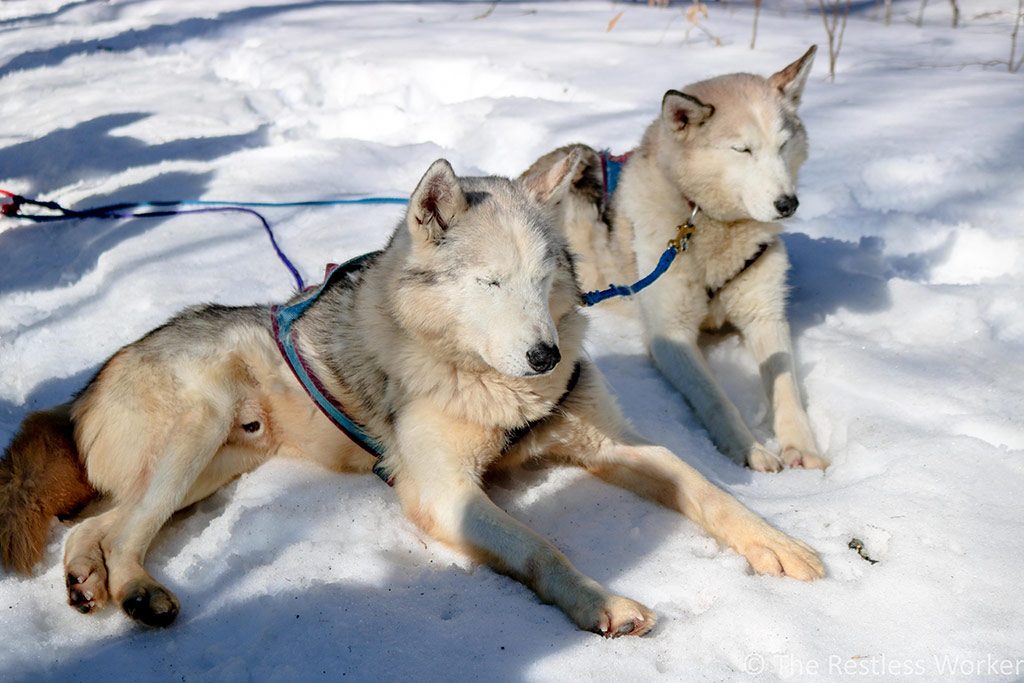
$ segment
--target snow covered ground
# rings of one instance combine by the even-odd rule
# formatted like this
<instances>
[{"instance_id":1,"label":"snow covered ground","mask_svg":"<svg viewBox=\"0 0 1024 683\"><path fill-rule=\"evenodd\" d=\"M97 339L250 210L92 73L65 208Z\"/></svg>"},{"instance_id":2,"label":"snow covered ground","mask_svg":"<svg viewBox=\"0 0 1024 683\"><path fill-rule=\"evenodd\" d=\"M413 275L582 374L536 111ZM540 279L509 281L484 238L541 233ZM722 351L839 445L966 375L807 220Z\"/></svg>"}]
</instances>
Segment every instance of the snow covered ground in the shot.
<instances>
[{"instance_id":1,"label":"snow covered ground","mask_svg":"<svg viewBox=\"0 0 1024 683\"><path fill-rule=\"evenodd\" d=\"M723 44L689 27L681 9L605 3L353 3L232 0L11 0L0 4L0 188L78 205L162 198L299 199L408 192L431 160L445 155L459 172L517 174L542 152L575 139L622 152L635 144L666 89L721 72L777 70L817 42L822 46L802 109L813 145L787 242L794 260L792 318L812 423L834 466L821 472L754 473L728 463L642 353L636 324L595 309L589 348L635 422L780 527L820 549L830 574L814 585L750 575L745 562L679 517L571 470L533 472L493 494L503 506L557 543L584 572L659 611L660 625L648 638L608 641L575 630L557 609L539 604L528 590L433 543L402 517L393 494L374 477L335 477L308 465L274 461L175 518L157 540L148 564L182 599L183 614L169 631L141 631L114 609L84 617L64 605L61 547L68 529L57 528L35 578L0 575L0 680L679 680L908 678L912 679L1024 680L1024 391L1024 75L1005 70L1016 0L962 0L963 26L950 29L948 3L932 2L917 28L917 1L896 2L893 25L883 26L874 2L854 2L834 83L828 83L825 34L813 2L766 3L755 51L748 49L752 14L748 3L711 4L705 25ZM66 400L108 355L187 304L208 300L236 304L284 298L292 285L253 219L233 215L130 222L35 225L0 220L0 443L6 443L27 411ZM324 264L380 246L400 214L397 206L268 210L284 247L313 281ZM733 338L715 347L712 361L746 416L766 436L766 407L752 365ZM871 566L846 546L855 536L878 563Z\"/></svg>"}]
</instances>

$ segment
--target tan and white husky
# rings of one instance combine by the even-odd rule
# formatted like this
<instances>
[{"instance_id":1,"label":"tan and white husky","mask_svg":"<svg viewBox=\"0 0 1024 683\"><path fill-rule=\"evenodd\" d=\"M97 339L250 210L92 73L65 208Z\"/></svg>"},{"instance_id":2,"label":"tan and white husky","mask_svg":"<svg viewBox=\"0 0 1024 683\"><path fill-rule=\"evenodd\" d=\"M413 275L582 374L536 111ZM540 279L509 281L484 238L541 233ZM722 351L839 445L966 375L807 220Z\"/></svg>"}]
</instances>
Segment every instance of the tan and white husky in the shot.
<instances>
[{"instance_id":1,"label":"tan and white husky","mask_svg":"<svg viewBox=\"0 0 1024 683\"><path fill-rule=\"evenodd\" d=\"M457 178L446 160L435 161L422 179L386 248L330 283L294 324L298 350L322 385L382 448L378 462L320 413L279 353L268 307L198 306L118 351L68 408L27 419L0 467L0 550L6 566L28 571L41 555L51 517L91 498L94 488L110 500L110 509L79 524L68 538L64 555L70 604L87 613L113 600L137 621L166 626L178 615L179 601L143 568L148 546L169 516L274 455L308 458L340 471L368 472L374 466L391 480L409 518L429 533L530 586L543 601L557 604L578 627L610 636L647 633L656 616L640 603L611 593L578 570L553 545L495 506L480 484L487 472L541 457L573 464L685 514L748 559L755 571L810 580L823 575L822 564L811 548L775 529L666 450L633 435L594 366L581 355L585 324L572 262L553 209L578 171L579 155L570 155L544 172L516 182L501 178Z\"/></svg>"},{"instance_id":2,"label":"tan and white husky","mask_svg":"<svg viewBox=\"0 0 1024 683\"><path fill-rule=\"evenodd\" d=\"M749 74L729 74L666 92L659 117L650 125L623 168L608 207L601 205L601 161L594 150L577 144L543 156L527 173L538 173L570 154L583 154L585 162L561 211L570 246L580 255L579 273L584 287L598 289L610 282L630 282L652 270L678 228L692 215L695 228L687 249L656 283L635 297L643 322L647 344L655 364L691 404L719 449L740 463L765 472L790 467L825 468L828 464L818 449L800 395L785 307L788 260L778 221L793 215L797 207L797 172L807 155L807 134L796 112L817 48L811 47L801 58L767 78ZM759 443L713 376L698 343L700 332L722 329L727 323L738 329L758 365L773 411L774 427L781 454L775 454Z\"/></svg>"}]
</instances>

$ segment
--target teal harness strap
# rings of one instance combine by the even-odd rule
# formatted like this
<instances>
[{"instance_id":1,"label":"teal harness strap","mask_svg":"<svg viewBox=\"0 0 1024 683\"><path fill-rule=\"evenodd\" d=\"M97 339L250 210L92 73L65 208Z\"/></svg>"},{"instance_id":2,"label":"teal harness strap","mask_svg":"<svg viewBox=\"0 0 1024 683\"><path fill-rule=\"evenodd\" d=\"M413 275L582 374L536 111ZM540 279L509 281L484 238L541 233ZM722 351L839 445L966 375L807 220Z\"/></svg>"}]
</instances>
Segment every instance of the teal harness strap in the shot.
<instances>
[{"instance_id":1,"label":"teal harness strap","mask_svg":"<svg viewBox=\"0 0 1024 683\"><path fill-rule=\"evenodd\" d=\"M381 252L372 252L354 258L339 266L329 267L323 283L302 300L290 305L272 307L271 312L273 333L279 350L294 375L315 404L328 419L354 442L377 459L373 472L390 485L394 484L392 478L381 467L380 459L384 452L383 446L345 413L340 403L320 381L299 352L295 339L294 324L335 280L360 269L367 261Z\"/></svg>"}]
</instances>

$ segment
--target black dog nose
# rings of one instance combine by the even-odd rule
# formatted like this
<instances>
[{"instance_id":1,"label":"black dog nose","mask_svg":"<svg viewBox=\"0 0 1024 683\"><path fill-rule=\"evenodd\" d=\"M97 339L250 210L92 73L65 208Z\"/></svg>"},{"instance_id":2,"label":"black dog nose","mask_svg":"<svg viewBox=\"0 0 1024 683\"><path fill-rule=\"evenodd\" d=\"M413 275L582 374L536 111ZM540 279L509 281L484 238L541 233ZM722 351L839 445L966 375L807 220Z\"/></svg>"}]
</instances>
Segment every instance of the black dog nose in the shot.
<instances>
[{"instance_id":1,"label":"black dog nose","mask_svg":"<svg viewBox=\"0 0 1024 683\"><path fill-rule=\"evenodd\" d=\"M777 210L781 218L786 218L792 216L795 212L799 204L798 198L794 195L787 195L780 197L774 202L774 206Z\"/></svg>"},{"instance_id":2,"label":"black dog nose","mask_svg":"<svg viewBox=\"0 0 1024 683\"><path fill-rule=\"evenodd\" d=\"M528 362L531 368L538 373L545 373L553 369L561 359L561 355L557 346L541 342L533 346L526 354Z\"/></svg>"}]
</instances>

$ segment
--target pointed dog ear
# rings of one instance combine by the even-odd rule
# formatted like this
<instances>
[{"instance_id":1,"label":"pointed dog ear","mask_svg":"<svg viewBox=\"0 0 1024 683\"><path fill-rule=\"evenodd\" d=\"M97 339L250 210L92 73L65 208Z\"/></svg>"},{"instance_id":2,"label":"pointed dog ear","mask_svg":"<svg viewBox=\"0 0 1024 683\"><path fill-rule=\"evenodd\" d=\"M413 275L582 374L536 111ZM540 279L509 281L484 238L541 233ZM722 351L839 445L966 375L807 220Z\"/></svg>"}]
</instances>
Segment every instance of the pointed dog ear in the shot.
<instances>
[{"instance_id":1,"label":"pointed dog ear","mask_svg":"<svg viewBox=\"0 0 1024 683\"><path fill-rule=\"evenodd\" d=\"M780 71L769 77L768 81L770 86L776 89L794 110L799 106L804 88L812 67L817 48L816 44L812 45L803 56Z\"/></svg>"},{"instance_id":2,"label":"pointed dog ear","mask_svg":"<svg viewBox=\"0 0 1024 683\"><path fill-rule=\"evenodd\" d=\"M438 159L429 168L417 186L410 200L406 219L408 228L413 237L436 243L440 242L445 232L456 218L469 209L465 195L451 166L446 159Z\"/></svg>"},{"instance_id":3,"label":"pointed dog ear","mask_svg":"<svg viewBox=\"0 0 1024 683\"><path fill-rule=\"evenodd\" d=\"M561 158L549 166L532 169L520 179L526 191L537 201L543 204L552 204L563 198L570 187L579 177L583 170L583 156L579 149L571 149Z\"/></svg>"},{"instance_id":4,"label":"pointed dog ear","mask_svg":"<svg viewBox=\"0 0 1024 683\"><path fill-rule=\"evenodd\" d=\"M701 125L714 114L715 110L714 106L702 102L697 98L672 89L665 93L662 103L662 119L671 131L679 133L691 126L697 126Z\"/></svg>"}]
</instances>

